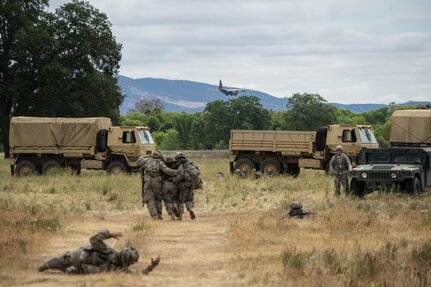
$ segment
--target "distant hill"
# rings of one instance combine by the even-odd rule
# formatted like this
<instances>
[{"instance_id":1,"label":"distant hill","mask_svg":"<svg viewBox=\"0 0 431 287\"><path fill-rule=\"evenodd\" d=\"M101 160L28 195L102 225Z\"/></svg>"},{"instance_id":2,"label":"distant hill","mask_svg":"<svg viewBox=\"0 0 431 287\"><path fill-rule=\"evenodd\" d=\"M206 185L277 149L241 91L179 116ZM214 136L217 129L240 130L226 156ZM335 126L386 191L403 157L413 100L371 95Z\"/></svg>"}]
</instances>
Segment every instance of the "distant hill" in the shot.
<instances>
[{"instance_id":1,"label":"distant hill","mask_svg":"<svg viewBox=\"0 0 431 287\"><path fill-rule=\"evenodd\" d=\"M165 106L165 111L178 112L196 112L204 110L206 103L217 100L224 100L233 99L217 91L218 85L212 85L204 83L182 80L173 80L150 78L134 79L118 75L120 89L126 96L120 108L120 114L126 114L131 109L133 109L136 102L141 99L160 99ZM285 110L288 102L287 98L278 98L265 93L253 90L247 90L239 95L257 96L265 108L271 110ZM380 104L348 104L330 103L340 109L346 109L356 113L360 113L374 110L388 105ZM399 104L400 106L414 106L420 104L431 104L431 102L410 102Z\"/></svg>"},{"instance_id":2,"label":"distant hill","mask_svg":"<svg viewBox=\"0 0 431 287\"><path fill-rule=\"evenodd\" d=\"M204 110L206 103L217 100L225 100L234 98L228 97L217 91L218 85L212 85L203 83L181 80L172 80L148 78L137 79L133 79L119 75L119 84L122 91L126 96L124 101L120 108L121 114L126 114L130 109L134 108L135 103L141 98L152 99L158 98L164 103L166 111L181 112L195 112ZM252 90L248 90L238 95L246 95L257 96L260 100L262 104L266 109L281 110L286 108L287 99L283 98L278 98L262 92Z\"/></svg>"}]
</instances>

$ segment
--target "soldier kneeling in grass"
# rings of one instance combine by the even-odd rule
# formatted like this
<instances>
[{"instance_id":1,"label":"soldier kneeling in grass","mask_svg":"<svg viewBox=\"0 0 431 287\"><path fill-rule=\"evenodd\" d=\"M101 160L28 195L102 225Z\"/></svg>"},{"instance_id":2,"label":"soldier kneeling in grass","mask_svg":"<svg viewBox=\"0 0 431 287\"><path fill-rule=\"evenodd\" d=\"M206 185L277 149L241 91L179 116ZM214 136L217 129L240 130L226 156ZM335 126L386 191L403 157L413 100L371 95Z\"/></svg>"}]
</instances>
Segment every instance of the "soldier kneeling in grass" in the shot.
<instances>
[{"instance_id":1,"label":"soldier kneeling in grass","mask_svg":"<svg viewBox=\"0 0 431 287\"><path fill-rule=\"evenodd\" d=\"M120 232L110 232L107 230L98 233L90 238L91 247L81 248L70 252L66 252L64 255L47 260L37 269L41 272L49 269L58 270L72 274L89 274L114 271L117 270L129 273L133 272L128 267L138 261L139 257L138 251L132 247L125 248L120 251L118 251L107 246L104 242L105 239L113 238L117 239L124 235ZM155 259L151 259L151 263L145 268L138 273L147 274L153 270L160 262L160 256Z\"/></svg>"}]
</instances>

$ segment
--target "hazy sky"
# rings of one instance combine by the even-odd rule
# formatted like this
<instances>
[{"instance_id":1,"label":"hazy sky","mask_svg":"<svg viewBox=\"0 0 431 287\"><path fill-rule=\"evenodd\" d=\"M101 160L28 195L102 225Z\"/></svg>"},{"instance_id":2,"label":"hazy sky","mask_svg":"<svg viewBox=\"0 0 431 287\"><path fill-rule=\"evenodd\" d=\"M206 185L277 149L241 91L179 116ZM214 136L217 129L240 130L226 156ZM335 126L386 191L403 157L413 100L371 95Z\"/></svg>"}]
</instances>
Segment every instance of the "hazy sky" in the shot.
<instances>
[{"instance_id":1,"label":"hazy sky","mask_svg":"<svg viewBox=\"0 0 431 287\"><path fill-rule=\"evenodd\" d=\"M337 1L275 0L264 1L242 0L89 0L90 4L106 14L113 25L113 32L118 42L123 44L120 74L134 78L149 77L188 80L216 84L222 79L225 85L259 90L280 97L289 97L294 93L318 93L330 102L349 103L380 103L431 100L431 0L341 0ZM50 1L51 10L68 1Z\"/></svg>"}]
</instances>

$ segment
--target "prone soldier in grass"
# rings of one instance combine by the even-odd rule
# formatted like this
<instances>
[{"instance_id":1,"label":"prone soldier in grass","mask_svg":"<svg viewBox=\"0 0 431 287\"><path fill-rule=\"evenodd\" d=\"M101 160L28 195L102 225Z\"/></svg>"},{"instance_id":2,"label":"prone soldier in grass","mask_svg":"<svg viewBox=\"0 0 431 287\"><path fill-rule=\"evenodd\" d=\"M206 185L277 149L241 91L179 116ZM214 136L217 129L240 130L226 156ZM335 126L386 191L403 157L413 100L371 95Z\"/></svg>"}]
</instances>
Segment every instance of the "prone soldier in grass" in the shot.
<instances>
[{"instance_id":1,"label":"prone soldier in grass","mask_svg":"<svg viewBox=\"0 0 431 287\"><path fill-rule=\"evenodd\" d=\"M142 197L143 205L147 204L148 211L153 219L162 219L162 176L165 175L170 176L174 176L178 175L178 171L170 168L163 162L163 154L159 151L155 151L150 157L146 156L140 156L137 161L138 167L142 168Z\"/></svg>"},{"instance_id":2,"label":"prone soldier in grass","mask_svg":"<svg viewBox=\"0 0 431 287\"><path fill-rule=\"evenodd\" d=\"M52 258L44 262L38 269L41 272L49 269L62 271L66 273L75 274L89 274L114 271L116 270L124 272L131 273L129 266L137 262L139 258L139 253L135 248L131 247L124 248L119 251L116 250L107 246L104 240L112 238L118 239L124 235L120 232L110 232L106 230L98 233L90 238L90 242L91 246L79 248L73 251L67 252L61 256ZM139 272L143 274L147 274L153 270L160 262L160 256L155 259L151 259L151 264Z\"/></svg>"}]
</instances>

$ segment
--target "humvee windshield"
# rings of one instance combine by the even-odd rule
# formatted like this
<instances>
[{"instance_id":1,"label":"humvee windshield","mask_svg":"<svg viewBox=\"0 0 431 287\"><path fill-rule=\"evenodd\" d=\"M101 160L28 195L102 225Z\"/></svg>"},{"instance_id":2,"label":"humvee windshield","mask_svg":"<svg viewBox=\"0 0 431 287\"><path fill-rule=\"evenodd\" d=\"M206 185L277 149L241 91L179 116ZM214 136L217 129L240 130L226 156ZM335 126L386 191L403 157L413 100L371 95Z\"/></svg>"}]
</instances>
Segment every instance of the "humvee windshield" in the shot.
<instances>
[{"instance_id":1,"label":"humvee windshield","mask_svg":"<svg viewBox=\"0 0 431 287\"><path fill-rule=\"evenodd\" d=\"M425 160L420 150L409 150L403 149L401 150L382 150L370 151L366 156L366 163L377 164L420 164Z\"/></svg>"},{"instance_id":2,"label":"humvee windshield","mask_svg":"<svg viewBox=\"0 0 431 287\"><path fill-rule=\"evenodd\" d=\"M139 137L141 144L154 144L154 142L149 131L144 129L139 129L138 132Z\"/></svg>"},{"instance_id":3,"label":"humvee windshield","mask_svg":"<svg viewBox=\"0 0 431 287\"><path fill-rule=\"evenodd\" d=\"M376 144L378 143L374 134L371 128L359 128L359 134L362 144Z\"/></svg>"}]
</instances>

